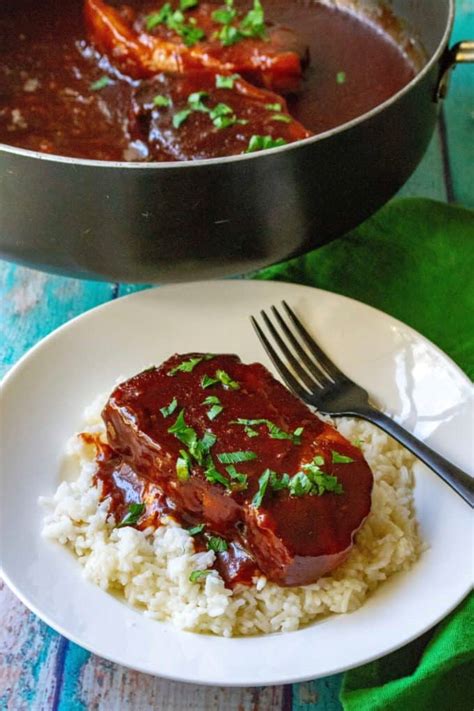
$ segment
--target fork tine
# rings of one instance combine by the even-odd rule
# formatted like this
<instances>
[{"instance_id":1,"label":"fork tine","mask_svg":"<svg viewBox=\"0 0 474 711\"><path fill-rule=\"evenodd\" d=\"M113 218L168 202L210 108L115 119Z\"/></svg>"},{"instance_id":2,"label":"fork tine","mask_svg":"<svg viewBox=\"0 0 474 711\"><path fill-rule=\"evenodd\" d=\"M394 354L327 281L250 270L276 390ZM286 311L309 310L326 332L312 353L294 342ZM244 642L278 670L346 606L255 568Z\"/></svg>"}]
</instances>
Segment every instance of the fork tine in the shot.
<instances>
[{"instance_id":1,"label":"fork tine","mask_svg":"<svg viewBox=\"0 0 474 711\"><path fill-rule=\"evenodd\" d=\"M291 390L297 394L303 401L310 395L300 384L282 361L273 348L254 317L251 315L251 322L265 350L281 376Z\"/></svg>"},{"instance_id":2,"label":"fork tine","mask_svg":"<svg viewBox=\"0 0 474 711\"><path fill-rule=\"evenodd\" d=\"M301 335L309 348L311 353L332 379L333 381L340 380L349 381L349 378L334 364L310 335L296 315L286 302L283 299L282 303L293 324Z\"/></svg>"},{"instance_id":3,"label":"fork tine","mask_svg":"<svg viewBox=\"0 0 474 711\"><path fill-rule=\"evenodd\" d=\"M291 351L274 326L267 314L262 309L261 313L266 325L277 344L284 355L289 362L295 372L311 392L318 388L322 387L319 382L313 379L307 372Z\"/></svg>"},{"instance_id":4,"label":"fork tine","mask_svg":"<svg viewBox=\"0 0 474 711\"><path fill-rule=\"evenodd\" d=\"M333 381L329 377L308 355L306 351L289 327L275 306L272 306L271 308L281 327L287 337L292 344L295 350L312 374L320 384L321 388L328 384L332 384Z\"/></svg>"}]
</instances>

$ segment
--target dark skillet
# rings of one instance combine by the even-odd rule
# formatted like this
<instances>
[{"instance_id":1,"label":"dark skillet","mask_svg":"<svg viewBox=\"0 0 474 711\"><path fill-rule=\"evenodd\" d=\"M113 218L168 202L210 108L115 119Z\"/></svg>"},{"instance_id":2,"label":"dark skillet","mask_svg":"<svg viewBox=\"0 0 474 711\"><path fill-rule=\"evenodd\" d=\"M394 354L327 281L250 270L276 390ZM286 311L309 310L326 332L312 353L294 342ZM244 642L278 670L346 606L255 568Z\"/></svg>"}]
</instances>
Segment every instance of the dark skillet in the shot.
<instances>
[{"instance_id":1,"label":"dark skillet","mask_svg":"<svg viewBox=\"0 0 474 711\"><path fill-rule=\"evenodd\" d=\"M448 52L447 46L453 20L453 0L393 0L393 10L418 35L429 59L414 79L399 92L371 111L338 127L288 146L253 154L178 163L124 163L60 157L0 144L0 255L6 258L36 267L73 276L137 282L159 282L217 277L249 271L320 246L355 226L384 204L406 181L422 157L433 132L448 69L457 61L474 61L474 50L469 42ZM360 6L375 4L366 0Z\"/></svg>"}]
</instances>

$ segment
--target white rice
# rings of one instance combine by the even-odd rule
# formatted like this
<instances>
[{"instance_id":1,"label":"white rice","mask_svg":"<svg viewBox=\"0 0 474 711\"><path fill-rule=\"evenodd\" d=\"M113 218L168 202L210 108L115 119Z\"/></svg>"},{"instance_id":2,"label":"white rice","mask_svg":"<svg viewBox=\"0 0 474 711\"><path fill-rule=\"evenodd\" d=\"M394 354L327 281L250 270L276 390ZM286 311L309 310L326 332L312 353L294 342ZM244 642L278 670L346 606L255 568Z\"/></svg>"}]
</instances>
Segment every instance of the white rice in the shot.
<instances>
[{"instance_id":1,"label":"white rice","mask_svg":"<svg viewBox=\"0 0 474 711\"><path fill-rule=\"evenodd\" d=\"M218 573L214 570L195 584L188 579L192 571L208 568L215 562L213 551L195 553L193 539L185 530L170 519L156 530L139 531L131 527L116 529L113 515L108 512L108 500L101 501L101 490L93 484L95 449L76 435L68 443L66 455L69 464L79 475L75 481L61 483L53 497L40 499L48 511L44 521L43 536L69 547L79 559L85 576L103 589L121 593L128 602L142 609L145 615L157 620L170 620L178 627L189 631L227 636L254 634L294 630L328 613L348 613L360 607L372 591L396 572L410 569L423 550L423 544L419 536L413 498L415 460L411 454L374 426L359 420L340 418L335 423L339 431L351 441L361 440L361 448L374 474L371 513L356 537L356 542L346 562L330 574L307 586L282 588L260 576L251 587L239 585L233 590L227 589ZM105 440L105 432L100 413L104 398L99 398L86 412L83 431L100 433Z\"/></svg>"}]
</instances>

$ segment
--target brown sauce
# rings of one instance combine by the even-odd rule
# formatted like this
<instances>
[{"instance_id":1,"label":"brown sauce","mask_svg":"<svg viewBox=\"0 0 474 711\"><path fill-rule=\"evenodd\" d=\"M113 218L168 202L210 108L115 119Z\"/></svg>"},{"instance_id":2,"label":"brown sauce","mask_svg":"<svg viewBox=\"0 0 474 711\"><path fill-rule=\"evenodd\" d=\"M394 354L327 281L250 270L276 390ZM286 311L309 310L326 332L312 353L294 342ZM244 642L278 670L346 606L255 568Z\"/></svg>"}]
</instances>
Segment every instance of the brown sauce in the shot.
<instances>
[{"instance_id":1,"label":"brown sauce","mask_svg":"<svg viewBox=\"0 0 474 711\"><path fill-rule=\"evenodd\" d=\"M138 133L131 108L136 96L150 80L133 79L120 74L89 42L84 21L82 0L41 0L3 0L0 10L0 142L20 147L58 155L106 160L127 160L142 161L173 160L239 153L248 137L243 128L243 137L227 147L224 141L216 147L171 146L151 138L158 129ZM292 28L309 48L310 59L298 94L287 97L289 111L306 129L317 134L353 119L383 102L409 82L415 74L413 66L402 50L382 29L349 12L306 0L266 0L264 4L267 20ZM92 91L91 85L105 75L112 77L114 81L100 90ZM145 5L136 0L129 4L139 9ZM304 136L295 134L291 141Z\"/></svg>"}]
</instances>

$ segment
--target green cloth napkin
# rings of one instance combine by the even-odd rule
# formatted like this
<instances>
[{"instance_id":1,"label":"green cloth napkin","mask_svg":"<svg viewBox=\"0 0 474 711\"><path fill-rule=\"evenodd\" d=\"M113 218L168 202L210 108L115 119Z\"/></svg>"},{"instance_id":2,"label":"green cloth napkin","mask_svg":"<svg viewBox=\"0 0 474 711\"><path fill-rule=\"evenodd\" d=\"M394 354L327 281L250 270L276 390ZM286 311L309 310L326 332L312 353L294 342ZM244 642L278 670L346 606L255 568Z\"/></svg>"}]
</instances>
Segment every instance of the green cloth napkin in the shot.
<instances>
[{"instance_id":1,"label":"green cloth napkin","mask_svg":"<svg viewBox=\"0 0 474 711\"><path fill-rule=\"evenodd\" d=\"M342 294L374 306L410 325L435 343L455 361L470 377L474 379L474 212L465 208L450 206L427 199L409 198L391 202L371 218L353 231L326 246L295 259L260 271L254 278L269 279L306 284Z\"/></svg>"},{"instance_id":2,"label":"green cloth napkin","mask_svg":"<svg viewBox=\"0 0 474 711\"><path fill-rule=\"evenodd\" d=\"M343 294L379 308L413 327L438 345L472 378L474 374L474 212L460 207L449 206L431 200L414 198L393 201L358 228L336 241L301 257L266 269L256 274L254 278L298 282ZM346 711L445 711L472 711L474 707L474 596L470 597L442 623L411 644L388 656L345 674L340 700Z\"/></svg>"}]
</instances>

